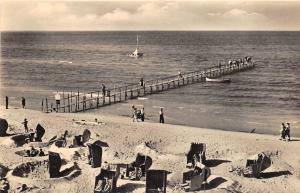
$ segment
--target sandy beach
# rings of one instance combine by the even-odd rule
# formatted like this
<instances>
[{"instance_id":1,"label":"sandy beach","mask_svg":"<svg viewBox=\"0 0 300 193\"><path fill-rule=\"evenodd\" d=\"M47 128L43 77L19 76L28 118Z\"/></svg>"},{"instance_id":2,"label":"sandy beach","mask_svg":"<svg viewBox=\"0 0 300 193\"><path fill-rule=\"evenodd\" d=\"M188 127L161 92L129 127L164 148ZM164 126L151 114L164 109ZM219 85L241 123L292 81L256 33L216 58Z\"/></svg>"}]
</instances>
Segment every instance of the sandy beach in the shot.
<instances>
[{"instance_id":1,"label":"sandy beach","mask_svg":"<svg viewBox=\"0 0 300 193\"><path fill-rule=\"evenodd\" d=\"M43 142L47 141L56 135L60 135L67 129L71 136L81 134L86 128L91 131L93 140L98 139L108 143L109 147L105 149L102 158L109 163L129 163L134 160L137 153L143 153L153 158L153 163L150 169L163 169L169 172L167 179L168 183L167 192L183 192L179 187L186 164L186 155L192 142L205 143L207 164L211 170L211 175L208 179L208 185L205 189L201 189L196 192L235 192L268 193L282 192L297 193L300 188L300 156L299 152L300 144L300 138L292 138L291 142L281 141L278 136L225 131L157 123L149 122L132 122L132 118L103 114L98 112L69 114L53 113L48 114L33 110L12 108L7 110L0 106L1 117L7 120L9 124L8 134L24 132L23 121L26 116L29 128L34 130L38 122L45 128L46 132L43 138ZM92 168L87 162L88 147L69 148L43 147L46 154L49 150L61 153L61 157L71 164L75 161L72 155L76 150L80 155L76 160L81 171L79 175L68 178L51 179L35 170L36 175L31 174L24 177L13 176L11 171L19 164L27 162L48 160L48 156L42 157L25 157L19 156L15 152L30 148L31 144L27 144L18 147L10 140L10 136L0 137L0 164L10 169L6 176L12 192L24 183L32 189L28 192L93 192L95 177L100 172L100 168ZM244 177L238 174L238 169L245 167L247 158L264 151L272 159L272 165L264 171L260 179ZM117 183L117 192L145 192L145 181L134 181L119 179ZM94 123L96 118L99 123Z\"/></svg>"}]
</instances>

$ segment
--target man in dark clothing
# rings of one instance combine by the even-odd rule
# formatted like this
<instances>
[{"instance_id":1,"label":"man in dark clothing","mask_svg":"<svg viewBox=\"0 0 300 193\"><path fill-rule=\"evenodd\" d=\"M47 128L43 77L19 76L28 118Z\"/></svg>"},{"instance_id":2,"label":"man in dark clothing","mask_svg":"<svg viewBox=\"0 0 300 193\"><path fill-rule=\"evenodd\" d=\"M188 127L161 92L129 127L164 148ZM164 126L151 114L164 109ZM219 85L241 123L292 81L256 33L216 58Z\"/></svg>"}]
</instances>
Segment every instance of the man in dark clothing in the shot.
<instances>
[{"instance_id":1,"label":"man in dark clothing","mask_svg":"<svg viewBox=\"0 0 300 193\"><path fill-rule=\"evenodd\" d=\"M143 87L144 85L144 81L142 77L140 80L140 86Z\"/></svg>"},{"instance_id":2,"label":"man in dark clothing","mask_svg":"<svg viewBox=\"0 0 300 193\"><path fill-rule=\"evenodd\" d=\"M161 108L159 112L160 119L159 120L160 123L164 123L164 117L163 108Z\"/></svg>"},{"instance_id":3,"label":"man in dark clothing","mask_svg":"<svg viewBox=\"0 0 300 193\"><path fill-rule=\"evenodd\" d=\"M106 91L105 85L103 83L102 86L102 93L103 97L105 97Z\"/></svg>"},{"instance_id":4,"label":"man in dark clothing","mask_svg":"<svg viewBox=\"0 0 300 193\"><path fill-rule=\"evenodd\" d=\"M28 131L28 122L26 118L25 118L23 123L26 134Z\"/></svg>"},{"instance_id":5,"label":"man in dark clothing","mask_svg":"<svg viewBox=\"0 0 300 193\"><path fill-rule=\"evenodd\" d=\"M22 105L23 110L24 109L26 105L26 101L24 97L23 96L21 101Z\"/></svg>"},{"instance_id":6,"label":"man in dark clothing","mask_svg":"<svg viewBox=\"0 0 300 193\"><path fill-rule=\"evenodd\" d=\"M289 137L288 138L288 141L290 141L290 123L287 123L287 125L285 131L285 136Z\"/></svg>"},{"instance_id":7,"label":"man in dark clothing","mask_svg":"<svg viewBox=\"0 0 300 193\"><path fill-rule=\"evenodd\" d=\"M284 140L285 139L286 127L284 123L282 123L282 127L280 131L281 138L280 139L280 140Z\"/></svg>"},{"instance_id":8,"label":"man in dark clothing","mask_svg":"<svg viewBox=\"0 0 300 193\"><path fill-rule=\"evenodd\" d=\"M6 96L6 109L8 109L8 100L9 102L8 96Z\"/></svg>"},{"instance_id":9,"label":"man in dark clothing","mask_svg":"<svg viewBox=\"0 0 300 193\"><path fill-rule=\"evenodd\" d=\"M43 150L42 149L41 147L38 155L41 156L45 156L45 154Z\"/></svg>"},{"instance_id":10,"label":"man in dark clothing","mask_svg":"<svg viewBox=\"0 0 300 193\"><path fill-rule=\"evenodd\" d=\"M145 115L144 108L144 106L141 110L141 121L144 122Z\"/></svg>"}]
</instances>

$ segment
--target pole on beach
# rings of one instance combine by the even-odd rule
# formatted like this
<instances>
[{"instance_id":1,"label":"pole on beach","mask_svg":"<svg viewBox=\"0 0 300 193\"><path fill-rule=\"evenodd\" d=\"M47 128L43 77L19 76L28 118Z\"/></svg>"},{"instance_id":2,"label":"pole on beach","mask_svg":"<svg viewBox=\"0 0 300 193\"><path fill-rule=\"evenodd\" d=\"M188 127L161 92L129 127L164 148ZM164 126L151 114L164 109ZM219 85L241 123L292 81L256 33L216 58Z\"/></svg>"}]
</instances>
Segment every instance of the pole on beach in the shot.
<instances>
[{"instance_id":1,"label":"pole on beach","mask_svg":"<svg viewBox=\"0 0 300 193\"><path fill-rule=\"evenodd\" d=\"M44 104L44 99L42 99L42 104L41 102L42 108L42 112L44 112L44 107L43 102Z\"/></svg>"},{"instance_id":2,"label":"pole on beach","mask_svg":"<svg viewBox=\"0 0 300 193\"><path fill-rule=\"evenodd\" d=\"M77 103L78 107L77 105L77 110L79 110L79 99L80 101L79 95L79 91L77 91Z\"/></svg>"},{"instance_id":3,"label":"pole on beach","mask_svg":"<svg viewBox=\"0 0 300 193\"><path fill-rule=\"evenodd\" d=\"M6 109L8 109L8 106L9 100L8 96L4 97L6 98Z\"/></svg>"},{"instance_id":4,"label":"pole on beach","mask_svg":"<svg viewBox=\"0 0 300 193\"><path fill-rule=\"evenodd\" d=\"M46 97L46 111L48 114L48 99Z\"/></svg>"},{"instance_id":5,"label":"pole on beach","mask_svg":"<svg viewBox=\"0 0 300 193\"><path fill-rule=\"evenodd\" d=\"M65 113L65 99L64 90L63 93L63 110Z\"/></svg>"},{"instance_id":6,"label":"pole on beach","mask_svg":"<svg viewBox=\"0 0 300 193\"><path fill-rule=\"evenodd\" d=\"M77 112L77 106L78 108L77 103L77 97L75 97L75 112Z\"/></svg>"},{"instance_id":7,"label":"pole on beach","mask_svg":"<svg viewBox=\"0 0 300 193\"><path fill-rule=\"evenodd\" d=\"M71 103L70 108L72 112L73 101L72 103L72 96L73 98L72 94L72 90L70 94L71 95L70 98L70 105Z\"/></svg>"}]
</instances>

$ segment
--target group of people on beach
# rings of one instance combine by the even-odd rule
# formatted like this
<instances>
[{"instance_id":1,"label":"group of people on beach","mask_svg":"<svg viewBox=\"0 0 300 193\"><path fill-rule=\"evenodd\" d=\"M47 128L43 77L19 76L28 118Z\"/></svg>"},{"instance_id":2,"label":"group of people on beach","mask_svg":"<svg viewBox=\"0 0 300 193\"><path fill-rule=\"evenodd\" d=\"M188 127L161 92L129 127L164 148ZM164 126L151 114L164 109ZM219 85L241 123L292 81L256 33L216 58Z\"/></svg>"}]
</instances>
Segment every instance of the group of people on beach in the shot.
<instances>
[{"instance_id":1,"label":"group of people on beach","mask_svg":"<svg viewBox=\"0 0 300 193\"><path fill-rule=\"evenodd\" d=\"M144 106L142 109L138 110L140 109L137 109L133 104L132 109L133 113L132 118L133 118L133 122L138 122L138 120L142 120L140 121L144 122L145 116Z\"/></svg>"},{"instance_id":2,"label":"group of people on beach","mask_svg":"<svg viewBox=\"0 0 300 193\"><path fill-rule=\"evenodd\" d=\"M280 131L280 140L286 140L290 141L290 132L291 130L290 123L282 123L282 127Z\"/></svg>"},{"instance_id":3,"label":"group of people on beach","mask_svg":"<svg viewBox=\"0 0 300 193\"><path fill-rule=\"evenodd\" d=\"M43 150L42 149L41 147L40 150L35 149L32 145L30 150L26 150L26 156L29 157L44 156L45 156L45 154Z\"/></svg>"},{"instance_id":4,"label":"group of people on beach","mask_svg":"<svg viewBox=\"0 0 300 193\"><path fill-rule=\"evenodd\" d=\"M138 120L141 120L143 123L145 119L145 111L144 107L141 109L140 110L138 109L133 105L132 108L132 114L133 122L138 122ZM165 122L164 117L164 115L163 108L160 108L159 115L159 123L163 123Z\"/></svg>"}]
</instances>

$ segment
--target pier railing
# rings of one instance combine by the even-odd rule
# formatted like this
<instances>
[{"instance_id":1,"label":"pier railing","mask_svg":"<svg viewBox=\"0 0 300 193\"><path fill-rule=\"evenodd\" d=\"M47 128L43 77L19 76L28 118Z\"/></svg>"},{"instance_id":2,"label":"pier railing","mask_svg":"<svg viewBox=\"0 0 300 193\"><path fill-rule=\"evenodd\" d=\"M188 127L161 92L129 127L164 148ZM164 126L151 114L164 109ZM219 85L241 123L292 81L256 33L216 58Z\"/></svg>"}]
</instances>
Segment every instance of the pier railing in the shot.
<instances>
[{"instance_id":1,"label":"pier railing","mask_svg":"<svg viewBox=\"0 0 300 193\"><path fill-rule=\"evenodd\" d=\"M234 73L253 68L255 65L251 62L246 62L244 63L228 64L216 66L202 70L184 73L180 75L175 75L152 80L148 80L144 82L143 87L139 82L111 89L107 89L104 94L101 90L93 91L88 93L74 92L63 92L62 97L60 101L60 105L57 105L55 100L47 98L42 101L42 112L79 112L99 108L104 106L109 105L144 96L153 94L171 89L179 88L183 86L200 82L204 82L206 77L209 78L215 78Z\"/></svg>"}]
</instances>

